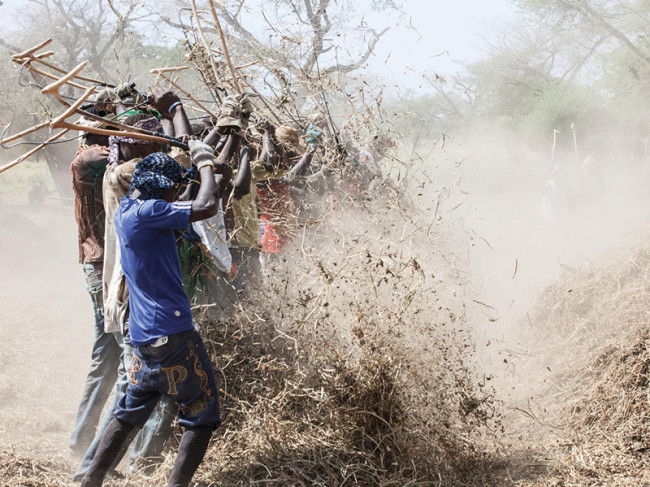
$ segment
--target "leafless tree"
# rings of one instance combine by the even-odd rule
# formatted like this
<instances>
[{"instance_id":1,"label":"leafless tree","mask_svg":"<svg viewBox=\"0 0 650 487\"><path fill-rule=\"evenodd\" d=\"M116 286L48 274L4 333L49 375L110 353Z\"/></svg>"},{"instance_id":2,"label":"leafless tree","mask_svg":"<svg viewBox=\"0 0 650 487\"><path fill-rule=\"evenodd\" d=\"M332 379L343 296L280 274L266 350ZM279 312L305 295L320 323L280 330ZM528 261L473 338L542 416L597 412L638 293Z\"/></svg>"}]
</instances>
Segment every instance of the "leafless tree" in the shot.
<instances>
[{"instance_id":1,"label":"leafless tree","mask_svg":"<svg viewBox=\"0 0 650 487\"><path fill-rule=\"evenodd\" d=\"M264 2L257 0L239 0L226 3L215 0L212 4L224 29L226 42L235 63L241 66L256 66L249 71L248 77L259 80L263 77L265 84L273 84L273 88L279 91L278 98L294 100L294 90L305 91L304 87L326 82L333 76L342 76L359 69L368 61L377 43L388 29L376 30L362 22L355 26L350 26L349 18L354 10L354 4L347 0L336 2L329 0L280 0L272 2ZM189 44L200 45L199 38L192 38L196 21L191 15L191 2L187 0L178 0L174 9L168 8L163 18L168 25L186 33ZM222 50L210 10L208 1L198 2L199 20L219 59ZM399 9L393 2L380 2L374 7L384 9ZM351 32L354 36L354 42L350 41Z\"/></svg>"},{"instance_id":2,"label":"leafless tree","mask_svg":"<svg viewBox=\"0 0 650 487\"><path fill-rule=\"evenodd\" d=\"M36 44L47 38L52 38L55 58L61 66L70 68L83 60L89 61L89 71L94 71L101 79L110 80L115 77L107 66L113 66L120 56L120 48L125 39L125 34L138 20L142 20L144 13L140 1L114 0L97 1L93 0L27 0L17 16L16 20L23 33L18 44L15 36L10 43L5 37L5 43L13 53ZM113 63L108 63L109 57L113 55Z\"/></svg>"}]
</instances>

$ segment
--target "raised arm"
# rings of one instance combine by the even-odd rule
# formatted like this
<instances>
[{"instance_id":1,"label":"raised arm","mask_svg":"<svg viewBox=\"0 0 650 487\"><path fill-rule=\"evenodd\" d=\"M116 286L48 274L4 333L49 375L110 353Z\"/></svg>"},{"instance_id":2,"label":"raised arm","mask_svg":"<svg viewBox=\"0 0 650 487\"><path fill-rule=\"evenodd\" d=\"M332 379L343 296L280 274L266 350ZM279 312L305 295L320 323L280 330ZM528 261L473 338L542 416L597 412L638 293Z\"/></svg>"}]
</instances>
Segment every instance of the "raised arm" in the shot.
<instances>
[{"instance_id":1,"label":"raised arm","mask_svg":"<svg viewBox=\"0 0 650 487\"><path fill-rule=\"evenodd\" d=\"M250 193L252 177L251 175L250 164L249 146L247 141L241 136L241 145L239 153L239 166L237 176L234 185L234 199L240 199L244 196Z\"/></svg>"},{"instance_id":2,"label":"raised arm","mask_svg":"<svg viewBox=\"0 0 650 487\"><path fill-rule=\"evenodd\" d=\"M258 127L262 133L262 150L259 157L259 160L263 161L265 165L270 166L274 169L278 167L278 155L275 144L273 140L273 127L268 121L263 121L258 124Z\"/></svg>"},{"instance_id":3,"label":"raised arm","mask_svg":"<svg viewBox=\"0 0 650 487\"><path fill-rule=\"evenodd\" d=\"M222 126L217 126L212 129L204 139L203 141L207 144L215 148L216 153L220 152L228 137L228 133L233 131L230 127Z\"/></svg>"},{"instance_id":4,"label":"raised arm","mask_svg":"<svg viewBox=\"0 0 650 487\"><path fill-rule=\"evenodd\" d=\"M173 127L173 134L169 134L177 137L188 136L192 134L192 130L191 125L183 107L182 103L179 98L174 92L169 90L160 89L153 92L149 97L149 103L160 112L161 116L166 120L170 121Z\"/></svg>"},{"instance_id":5,"label":"raised arm","mask_svg":"<svg viewBox=\"0 0 650 487\"><path fill-rule=\"evenodd\" d=\"M313 149L308 149L302 156L300 160L296 163L286 175L281 178L281 181L285 183L289 183L298 177L303 176L305 172L310 165L312 161L314 153Z\"/></svg>"},{"instance_id":6,"label":"raised arm","mask_svg":"<svg viewBox=\"0 0 650 487\"><path fill-rule=\"evenodd\" d=\"M211 147L201 141L189 140L190 154L193 164L198 168L200 179L200 186L196 197L193 201L190 217L190 222L206 219L216 214L218 210L218 201L216 193L216 185L214 175L214 170L213 151Z\"/></svg>"}]
</instances>

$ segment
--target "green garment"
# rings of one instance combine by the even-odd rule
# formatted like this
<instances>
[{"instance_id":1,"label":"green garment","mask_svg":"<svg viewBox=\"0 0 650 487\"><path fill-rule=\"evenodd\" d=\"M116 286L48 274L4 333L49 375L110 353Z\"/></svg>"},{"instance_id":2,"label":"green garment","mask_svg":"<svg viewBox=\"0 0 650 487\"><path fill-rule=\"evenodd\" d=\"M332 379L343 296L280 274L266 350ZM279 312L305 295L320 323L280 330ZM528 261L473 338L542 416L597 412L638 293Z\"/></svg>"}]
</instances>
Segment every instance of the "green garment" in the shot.
<instances>
[{"instance_id":1,"label":"green garment","mask_svg":"<svg viewBox=\"0 0 650 487\"><path fill-rule=\"evenodd\" d=\"M181 237L178 244L178 252L180 261L183 284L186 293L191 303L196 304L199 300L199 293L208 283L214 276L214 272L211 266L212 262L205 252L200 242L194 241Z\"/></svg>"}]
</instances>

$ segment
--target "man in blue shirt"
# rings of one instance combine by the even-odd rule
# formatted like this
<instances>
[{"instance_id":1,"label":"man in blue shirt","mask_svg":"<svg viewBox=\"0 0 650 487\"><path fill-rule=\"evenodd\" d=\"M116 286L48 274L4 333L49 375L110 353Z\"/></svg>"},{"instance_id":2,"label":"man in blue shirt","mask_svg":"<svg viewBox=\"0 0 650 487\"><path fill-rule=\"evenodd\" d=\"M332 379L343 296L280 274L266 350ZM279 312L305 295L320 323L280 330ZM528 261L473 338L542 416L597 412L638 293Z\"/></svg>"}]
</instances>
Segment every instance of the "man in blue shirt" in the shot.
<instances>
[{"instance_id":1,"label":"man in blue shirt","mask_svg":"<svg viewBox=\"0 0 650 487\"><path fill-rule=\"evenodd\" d=\"M151 154L138 163L133 174L128 197L122 199L114 219L120 245L122 266L130 292L130 339L135 348L127 392L120 402L95 454L93 462L81 483L82 487L101 486L104 477L133 429L142 427L164 393L179 404L179 424L185 428L177 457L168 482L168 487L186 487L203 458L213 430L220 424L218 393L214 371L202 340L194 328L189 301L184 291L179 260L175 243L174 229L184 229L191 222L209 218L217 213L218 203L212 149L200 141L190 141L190 156L199 173L201 185L195 200L186 202L175 201L181 184L188 181L188 172L172 158L162 153Z\"/></svg>"}]
</instances>

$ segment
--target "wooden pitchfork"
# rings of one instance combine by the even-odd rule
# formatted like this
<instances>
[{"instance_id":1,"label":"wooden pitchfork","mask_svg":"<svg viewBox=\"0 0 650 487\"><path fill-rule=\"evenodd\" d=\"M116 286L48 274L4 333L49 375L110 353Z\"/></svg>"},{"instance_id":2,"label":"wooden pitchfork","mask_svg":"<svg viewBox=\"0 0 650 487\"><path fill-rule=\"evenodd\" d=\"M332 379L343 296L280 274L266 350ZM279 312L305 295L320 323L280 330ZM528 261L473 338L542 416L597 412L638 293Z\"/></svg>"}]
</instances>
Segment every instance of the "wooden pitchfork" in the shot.
<instances>
[{"instance_id":1,"label":"wooden pitchfork","mask_svg":"<svg viewBox=\"0 0 650 487\"><path fill-rule=\"evenodd\" d=\"M52 95L62 104L68 108L64 114L54 120L49 124L53 128L67 128L102 135L127 137L153 141L172 145L181 148L185 150L189 150L189 146L180 139L129 126L100 116L79 108L82 104L78 101L73 104L71 104L60 95L59 88L73 78L87 65L87 61L84 61L64 76L57 81L43 88L42 93ZM121 132L93 127L89 127L79 124L70 123L65 120L75 113L81 115L90 120L122 130ZM87 88L82 98L84 102L94 91L95 86Z\"/></svg>"},{"instance_id":2,"label":"wooden pitchfork","mask_svg":"<svg viewBox=\"0 0 650 487\"><path fill-rule=\"evenodd\" d=\"M53 75L34 68L31 62L39 63L61 74L66 74L69 72L42 59L54 55L54 51L50 51L37 55L35 53L51 43L53 39L48 39L43 42L27 50L12 56L12 60L19 64L29 63L29 68L42 75L51 78L58 79ZM114 87L116 86L96 79L77 75L77 74L73 77L79 80L90 82L100 86L109 87ZM78 88L86 89L86 87L73 83L69 83Z\"/></svg>"},{"instance_id":3,"label":"wooden pitchfork","mask_svg":"<svg viewBox=\"0 0 650 487\"><path fill-rule=\"evenodd\" d=\"M51 143L60 138L71 130L78 130L84 132L110 136L119 136L153 141L172 145L188 151L190 147L180 139L139 129L106 119L80 109L80 106L96 91L94 86L86 88L85 92L75 103L71 104L62 98L58 90L64 84L68 83L87 63L83 63L61 78L44 88L41 92L51 94L64 105L68 107L65 113L53 120L41 123L1 141L4 143L12 141L46 127L59 128L63 129L29 151L12 161L0 167L1 173L19 164ZM80 114L88 118L119 129L125 129L121 131L108 130L97 127L92 127L67 121L67 119L74 114Z\"/></svg>"},{"instance_id":4,"label":"wooden pitchfork","mask_svg":"<svg viewBox=\"0 0 650 487\"><path fill-rule=\"evenodd\" d=\"M40 144L11 162L6 164L0 168L0 173L1 173L17 165L25 160L29 157L64 135L75 127L65 127L65 128L48 139L44 142ZM72 107L77 108L94 92L95 87L90 87ZM44 126L42 123L38 125L26 130L17 135L22 136L35 131ZM54 128L55 128L53 122L48 124ZM70 114L72 114L72 110Z\"/></svg>"}]
</instances>

